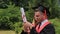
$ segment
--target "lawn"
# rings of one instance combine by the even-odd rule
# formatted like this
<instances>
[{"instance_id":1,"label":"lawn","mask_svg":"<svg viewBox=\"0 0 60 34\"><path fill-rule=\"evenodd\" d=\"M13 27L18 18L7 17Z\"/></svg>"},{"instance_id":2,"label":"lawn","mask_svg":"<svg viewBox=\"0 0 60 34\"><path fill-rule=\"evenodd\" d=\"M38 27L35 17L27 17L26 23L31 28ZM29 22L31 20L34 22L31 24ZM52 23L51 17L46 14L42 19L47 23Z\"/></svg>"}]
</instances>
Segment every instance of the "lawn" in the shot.
<instances>
[{"instance_id":1,"label":"lawn","mask_svg":"<svg viewBox=\"0 0 60 34\"><path fill-rule=\"evenodd\" d=\"M15 34L15 31L9 30L0 30L0 34Z\"/></svg>"}]
</instances>

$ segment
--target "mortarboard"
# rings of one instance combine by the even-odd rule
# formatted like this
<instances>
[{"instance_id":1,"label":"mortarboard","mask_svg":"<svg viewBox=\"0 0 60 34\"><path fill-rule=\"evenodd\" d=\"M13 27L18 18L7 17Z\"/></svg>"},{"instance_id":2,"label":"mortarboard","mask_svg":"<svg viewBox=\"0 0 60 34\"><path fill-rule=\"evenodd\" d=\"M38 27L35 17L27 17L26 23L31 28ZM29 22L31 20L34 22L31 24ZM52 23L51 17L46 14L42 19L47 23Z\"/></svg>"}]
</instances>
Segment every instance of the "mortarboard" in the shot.
<instances>
[{"instance_id":1,"label":"mortarboard","mask_svg":"<svg viewBox=\"0 0 60 34\"><path fill-rule=\"evenodd\" d=\"M48 16L50 15L49 8L47 7L41 6L43 5L39 5L31 8L35 11L37 11L38 10L42 12Z\"/></svg>"}]
</instances>

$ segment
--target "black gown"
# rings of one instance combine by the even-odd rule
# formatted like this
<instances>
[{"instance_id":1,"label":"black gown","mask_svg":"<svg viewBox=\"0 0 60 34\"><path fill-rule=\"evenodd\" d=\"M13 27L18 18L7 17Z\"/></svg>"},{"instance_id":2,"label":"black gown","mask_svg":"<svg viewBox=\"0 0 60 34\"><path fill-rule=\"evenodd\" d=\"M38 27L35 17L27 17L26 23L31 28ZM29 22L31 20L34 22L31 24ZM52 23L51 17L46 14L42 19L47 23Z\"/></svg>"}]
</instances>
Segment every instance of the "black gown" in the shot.
<instances>
[{"instance_id":1,"label":"black gown","mask_svg":"<svg viewBox=\"0 0 60 34\"><path fill-rule=\"evenodd\" d=\"M48 24L48 25L44 27L44 28L39 34L55 34L55 30L52 24ZM34 26L30 31L30 34L38 34L36 31ZM27 34L27 32L22 31L21 34Z\"/></svg>"}]
</instances>

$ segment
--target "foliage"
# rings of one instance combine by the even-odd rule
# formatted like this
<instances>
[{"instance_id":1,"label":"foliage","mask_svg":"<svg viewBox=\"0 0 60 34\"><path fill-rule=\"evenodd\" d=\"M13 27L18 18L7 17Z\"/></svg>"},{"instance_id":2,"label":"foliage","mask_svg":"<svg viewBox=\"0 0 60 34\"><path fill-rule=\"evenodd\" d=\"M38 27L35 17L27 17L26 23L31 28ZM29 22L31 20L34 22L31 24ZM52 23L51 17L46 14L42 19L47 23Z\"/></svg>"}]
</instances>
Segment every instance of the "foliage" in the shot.
<instances>
[{"instance_id":1,"label":"foliage","mask_svg":"<svg viewBox=\"0 0 60 34\"><path fill-rule=\"evenodd\" d=\"M56 18L54 19L50 19L51 23L54 25L56 34L60 34L60 31L59 33L60 29L60 24L59 26L60 22L60 19Z\"/></svg>"},{"instance_id":2,"label":"foliage","mask_svg":"<svg viewBox=\"0 0 60 34\"><path fill-rule=\"evenodd\" d=\"M49 18L60 18L60 5L59 5L60 3L59 3L60 1L59 0L0 0L0 29L12 29L12 30L15 30L16 32L19 32L20 27L22 29L21 27L22 27L22 18L21 18L21 11L20 11L20 7L24 7L27 19L29 22L32 22L33 19L34 17L33 15L34 15L34 11L32 10L32 7L35 7L36 5L40 4L46 7L49 8L49 11L50 11L50 15L49 15L50 17ZM55 22L55 21L51 20L52 22ZM58 24L57 26L59 26ZM58 32L57 34L59 34ZM58 28L58 27L55 27ZM58 22L58 21L57 21ZM54 23L53 23L54 24ZM55 25L56 26L56 25ZM58 29L59 30L59 29ZM59 32L59 31L58 31Z\"/></svg>"}]
</instances>

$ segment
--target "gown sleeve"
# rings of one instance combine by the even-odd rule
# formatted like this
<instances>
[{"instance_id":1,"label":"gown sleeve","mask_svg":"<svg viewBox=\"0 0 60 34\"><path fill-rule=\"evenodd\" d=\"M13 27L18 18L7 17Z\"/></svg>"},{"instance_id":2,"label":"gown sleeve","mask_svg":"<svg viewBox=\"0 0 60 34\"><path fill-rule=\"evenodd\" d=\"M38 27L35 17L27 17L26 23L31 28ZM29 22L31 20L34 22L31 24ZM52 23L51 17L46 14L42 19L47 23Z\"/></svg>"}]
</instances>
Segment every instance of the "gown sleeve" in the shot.
<instances>
[{"instance_id":1,"label":"gown sleeve","mask_svg":"<svg viewBox=\"0 0 60 34\"><path fill-rule=\"evenodd\" d=\"M55 34L55 30L52 24L50 24L46 26L43 30L44 31L39 34Z\"/></svg>"},{"instance_id":2,"label":"gown sleeve","mask_svg":"<svg viewBox=\"0 0 60 34\"><path fill-rule=\"evenodd\" d=\"M28 33L23 31L25 30L22 30L21 34L26 34Z\"/></svg>"}]
</instances>

